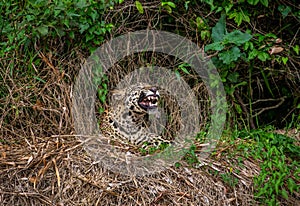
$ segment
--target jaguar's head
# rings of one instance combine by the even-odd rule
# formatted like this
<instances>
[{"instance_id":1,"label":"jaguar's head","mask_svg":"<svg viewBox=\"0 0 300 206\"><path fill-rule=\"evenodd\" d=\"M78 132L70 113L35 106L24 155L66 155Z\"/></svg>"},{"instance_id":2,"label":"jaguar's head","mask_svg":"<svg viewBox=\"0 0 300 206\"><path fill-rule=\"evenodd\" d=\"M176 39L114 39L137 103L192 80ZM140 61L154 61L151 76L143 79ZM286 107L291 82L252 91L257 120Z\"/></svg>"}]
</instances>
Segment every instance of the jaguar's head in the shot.
<instances>
[{"instance_id":1,"label":"jaguar's head","mask_svg":"<svg viewBox=\"0 0 300 206\"><path fill-rule=\"evenodd\" d=\"M128 109L135 112L141 113L145 113L150 110L154 110L157 109L160 96L157 87L153 86L145 86L139 85L134 87L127 93L125 103Z\"/></svg>"},{"instance_id":2,"label":"jaguar's head","mask_svg":"<svg viewBox=\"0 0 300 206\"><path fill-rule=\"evenodd\" d=\"M129 111L135 112L137 114L145 114L152 111L156 111L158 107L158 103L160 96L158 89L156 86L141 84L140 82L139 84L133 85L130 86L122 89L117 89L112 91L112 93L111 104L115 107L120 107L125 106L125 108Z\"/></svg>"},{"instance_id":3,"label":"jaguar's head","mask_svg":"<svg viewBox=\"0 0 300 206\"><path fill-rule=\"evenodd\" d=\"M158 105L158 101L160 97L159 93L157 89L157 87L152 87L148 88L143 88L140 92L138 101L138 105L143 109L147 111L147 110L152 109L156 109Z\"/></svg>"}]
</instances>

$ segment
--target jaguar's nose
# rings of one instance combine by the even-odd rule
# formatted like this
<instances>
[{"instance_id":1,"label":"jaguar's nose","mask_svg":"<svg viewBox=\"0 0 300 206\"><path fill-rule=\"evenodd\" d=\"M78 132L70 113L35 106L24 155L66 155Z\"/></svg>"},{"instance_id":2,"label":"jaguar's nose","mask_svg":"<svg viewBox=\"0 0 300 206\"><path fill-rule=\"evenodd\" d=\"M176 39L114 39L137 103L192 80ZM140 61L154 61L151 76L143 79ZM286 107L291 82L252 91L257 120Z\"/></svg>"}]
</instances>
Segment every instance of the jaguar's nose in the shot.
<instances>
[{"instance_id":1,"label":"jaguar's nose","mask_svg":"<svg viewBox=\"0 0 300 206\"><path fill-rule=\"evenodd\" d=\"M155 95L157 91L157 87L151 87L149 90L153 92Z\"/></svg>"}]
</instances>

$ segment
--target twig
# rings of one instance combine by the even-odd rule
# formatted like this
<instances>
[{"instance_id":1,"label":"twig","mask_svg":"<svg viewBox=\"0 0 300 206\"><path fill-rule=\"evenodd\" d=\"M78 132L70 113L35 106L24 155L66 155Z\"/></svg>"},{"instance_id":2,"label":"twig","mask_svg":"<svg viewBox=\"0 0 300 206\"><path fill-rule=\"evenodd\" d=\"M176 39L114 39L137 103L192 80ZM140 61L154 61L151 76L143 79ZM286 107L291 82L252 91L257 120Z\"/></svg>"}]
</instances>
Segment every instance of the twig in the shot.
<instances>
[{"instance_id":1,"label":"twig","mask_svg":"<svg viewBox=\"0 0 300 206\"><path fill-rule=\"evenodd\" d=\"M260 111L253 115L252 118L257 116L264 112L265 111L272 109L278 108L281 104L282 105L285 99L285 97L280 98L281 101L277 104L276 105L264 108Z\"/></svg>"}]
</instances>

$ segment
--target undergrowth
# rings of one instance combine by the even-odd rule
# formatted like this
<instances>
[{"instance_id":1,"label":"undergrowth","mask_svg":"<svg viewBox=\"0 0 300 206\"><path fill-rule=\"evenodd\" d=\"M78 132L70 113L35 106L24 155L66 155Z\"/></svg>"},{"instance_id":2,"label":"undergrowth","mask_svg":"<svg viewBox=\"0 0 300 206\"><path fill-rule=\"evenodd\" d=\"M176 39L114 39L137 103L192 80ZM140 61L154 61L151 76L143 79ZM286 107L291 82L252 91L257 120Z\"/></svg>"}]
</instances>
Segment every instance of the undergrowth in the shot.
<instances>
[{"instance_id":1,"label":"undergrowth","mask_svg":"<svg viewBox=\"0 0 300 206\"><path fill-rule=\"evenodd\" d=\"M212 153L212 157L220 158L220 156L230 159L238 159L237 163L232 163L229 170L225 172L214 171L210 173L216 175L231 187L234 187L238 180L233 174L234 170L236 174L240 173L238 168L242 168L244 159L251 159L258 162L260 167L260 171L259 175L254 176L255 199L263 205L280 205L282 198L287 199L292 197L296 198L300 188L300 141L282 134L274 133L274 129L267 128L265 129L250 130L252 131L242 130L226 131L221 139L218 147L215 152ZM195 145L192 145L184 160L189 164L202 163L197 158Z\"/></svg>"}]
</instances>

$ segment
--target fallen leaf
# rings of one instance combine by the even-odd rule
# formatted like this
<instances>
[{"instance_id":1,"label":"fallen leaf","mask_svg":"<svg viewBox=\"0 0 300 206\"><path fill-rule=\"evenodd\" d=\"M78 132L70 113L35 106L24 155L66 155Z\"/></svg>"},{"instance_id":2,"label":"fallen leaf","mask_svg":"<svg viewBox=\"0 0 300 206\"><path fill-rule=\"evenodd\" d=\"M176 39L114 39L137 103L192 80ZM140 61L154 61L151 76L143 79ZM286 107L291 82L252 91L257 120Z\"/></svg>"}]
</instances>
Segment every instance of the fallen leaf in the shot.
<instances>
[{"instance_id":1,"label":"fallen leaf","mask_svg":"<svg viewBox=\"0 0 300 206\"><path fill-rule=\"evenodd\" d=\"M281 52L285 49L284 48L275 46L271 48L270 47L269 54L276 54Z\"/></svg>"},{"instance_id":2,"label":"fallen leaf","mask_svg":"<svg viewBox=\"0 0 300 206\"><path fill-rule=\"evenodd\" d=\"M275 43L281 43L282 41L282 39L278 38L275 40Z\"/></svg>"}]
</instances>

